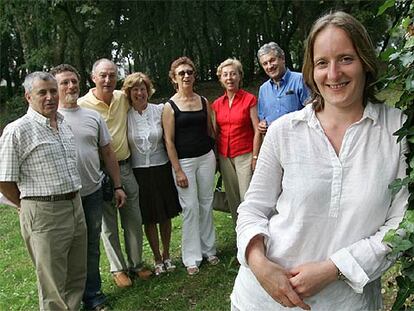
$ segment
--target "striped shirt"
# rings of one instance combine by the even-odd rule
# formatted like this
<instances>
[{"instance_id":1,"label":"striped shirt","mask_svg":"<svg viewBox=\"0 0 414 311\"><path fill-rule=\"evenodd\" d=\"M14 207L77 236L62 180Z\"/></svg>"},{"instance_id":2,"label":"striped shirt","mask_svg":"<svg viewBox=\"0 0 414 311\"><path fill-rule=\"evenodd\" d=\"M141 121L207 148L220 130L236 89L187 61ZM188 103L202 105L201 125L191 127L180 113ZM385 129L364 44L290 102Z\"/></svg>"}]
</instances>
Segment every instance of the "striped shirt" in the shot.
<instances>
[{"instance_id":1,"label":"striped shirt","mask_svg":"<svg viewBox=\"0 0 414 311\"><path fill-rule=\"evenodd\" d=\"M57 114L58 131L50 126L50 120L29 107L26 115L7 125L4 130L3 134L0 138L0 181L7 182L16 182L21 193L20 197L35 196L43 196L63 194L76 191L81 188L81 184L79 175L76 164L76 152L73 134L66 122L64 122L62 114Z\"/></svg>"}]
</instances>

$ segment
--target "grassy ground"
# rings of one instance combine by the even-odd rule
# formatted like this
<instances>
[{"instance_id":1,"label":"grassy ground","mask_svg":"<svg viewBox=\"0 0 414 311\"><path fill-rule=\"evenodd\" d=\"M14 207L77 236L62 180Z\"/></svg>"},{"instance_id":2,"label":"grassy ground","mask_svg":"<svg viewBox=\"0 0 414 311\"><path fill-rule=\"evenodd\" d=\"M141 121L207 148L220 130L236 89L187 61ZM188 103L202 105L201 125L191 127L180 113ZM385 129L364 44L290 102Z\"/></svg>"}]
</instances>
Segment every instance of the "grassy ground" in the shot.
<instances>
[{"instance_id":1,"label":"grassy ground","mask_svg":"<svg viewBox=\"0 0 414 311\"><path fill-rule=\"evenodd\" d=\"M235 235L232 229L232 222L228 213L215 212L215 220L218 252L221 262L216 266L202 265L198 275L189 278L180 260L181 218L177 217L173 223L172 256L178 267L177 271L146 281L135 280L133 287L128 289L119 289L113 283L109 273L109 267L104 251L101 257L101 273L103 280L103 291L108 295L109 301L114 310L229 310L229 297L237 270L237 266L235 242ZM21 239L17 212L11 208L0 205L0 272L0 310L34 310L38 309L36 281L34 269ZM144 261L152 266L152 258L148 243L144 242Z\"/></svg>"},{"instance_id":2,"label":"grassy ground","mask_svg":"<svg viewBox=\"0 0 414 311\"><path fill-rule=\"evenodd\" d=\"M214 212L217 237L218 254L222 260L218 266L202 265L199 275L188 277L180 260L181 217L174 218L173 227L172 255L178 267L175 272L145 281L136 280L134 286L128 289L119 289L113 283L110 276L108 263L103 251L101 263L101 273L103 280L103 291L108 295L109 301L114 310L125 310L166 311L195 310L210 311L229 310L230 295L238 267L236 258L235 235L232 229L232 222L228 213ZM38 310L36 280L34 270L20 236L18 216L16 210L0 205L0 278L0 311L7 310ZM383 294L385 305L385 310L390 310L396 294L396 288L394 278L398 271L397 267L393 267L383 278ZM152 258L148 243L144 242L144 259L147 263L152 265Z\"/></svg>"}]
</instances>

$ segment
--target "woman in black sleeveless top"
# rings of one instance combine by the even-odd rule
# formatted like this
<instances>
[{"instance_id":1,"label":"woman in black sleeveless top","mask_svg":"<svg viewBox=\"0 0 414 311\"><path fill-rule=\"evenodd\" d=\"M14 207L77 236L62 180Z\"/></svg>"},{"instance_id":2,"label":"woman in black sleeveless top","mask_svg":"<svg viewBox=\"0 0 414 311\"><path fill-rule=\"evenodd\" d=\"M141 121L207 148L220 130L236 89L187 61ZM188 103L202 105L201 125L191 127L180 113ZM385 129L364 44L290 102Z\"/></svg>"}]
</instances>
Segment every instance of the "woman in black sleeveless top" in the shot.
<instances>
[{"instance_id":1,"label":"woman in black sleeveless top","mask_svg":"<svg viewBox=\"0 0 414 311\"><path fill-rule=\"evenodd\" d=\"M182 259L189 275L198 274L198 267L204 258L211 264L217 264L219 260L216 255L215 240L215 231L213 221L212 205L214 189L214 180L216 159L213 150L212 130L209 104L205 98L193 92L193 85L195 81L195 67L192 61L186 57L180 57L172 63L169 75L177 93L165 104L163 114L163 121L166 149L171 162L183 215L182 234Z\"/></svg>"}]
</instances>

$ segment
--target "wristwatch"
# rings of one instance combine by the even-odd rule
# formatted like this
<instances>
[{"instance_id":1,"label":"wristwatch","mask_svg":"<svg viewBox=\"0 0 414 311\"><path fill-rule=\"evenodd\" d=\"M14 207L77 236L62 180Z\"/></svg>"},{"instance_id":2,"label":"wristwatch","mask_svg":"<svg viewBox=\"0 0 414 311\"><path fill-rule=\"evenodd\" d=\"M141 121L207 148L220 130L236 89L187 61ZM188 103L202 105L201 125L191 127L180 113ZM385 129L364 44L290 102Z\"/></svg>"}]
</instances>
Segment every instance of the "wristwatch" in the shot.
<instances>
[{"instance_id":1,"label":"wristwatch","mask_svg":"<svg viewBox=\"0 0 414 311\"><path fill-rule=\"evenodd\" d=\"M121 189L124 191L126 190L124 188L121 184L120 186L114 187L114 191Z\"/></svg>"},{"instance_id":2,"label":"wristwatch","mask_svg":"<svg viewBox=\"0 0 414 311\"><path fill-rule=\"evenodd\" d=\"M345 281L347 279L345 275L338 269L338 272L337 279L341 281Z\"/></svg>"}]
</instances>

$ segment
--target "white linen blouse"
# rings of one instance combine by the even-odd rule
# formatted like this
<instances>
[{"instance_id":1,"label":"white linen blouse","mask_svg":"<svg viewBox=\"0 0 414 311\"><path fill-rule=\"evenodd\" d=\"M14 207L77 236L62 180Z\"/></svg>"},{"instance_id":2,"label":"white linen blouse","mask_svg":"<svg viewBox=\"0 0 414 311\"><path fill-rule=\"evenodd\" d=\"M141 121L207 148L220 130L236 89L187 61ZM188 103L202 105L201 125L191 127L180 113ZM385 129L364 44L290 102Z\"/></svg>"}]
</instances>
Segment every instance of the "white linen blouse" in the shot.
<instances>
[{"instance_id":1,"label":"white linen blouse","mask_svg":"<svg viewBox=\"0 0 414 311\"><path fill-rule=\"evenodd\" d=\"M131 153L131 166L134 168L142 168L163 165L168 162L168 158L163 140L163 130L161 122L161 117L164 104L154 104L148 103L147 108L140 113L131 107L128 113L128 141Z\"/></svg>"},{"instance_id":2,"label":"white linen blouse","mask_svg":"<svg viewBox=\"0 0 414 311\"><path fill-rule=\"evenodd\" d=\"M409 190L403 189L392 198L388 185L396 178L404 178L406 174L405 154L407 150L406 141L397 144L397 137L393 135L402 125L405 118L400 110L377 104L367 103L361 120L348 127L338 156L324 132L310 104L302 110L286 115L275 121L269 128L261 149L256 169L244 201L238 208L237 237L238 259L241 264L231 297L233 305L241 310L285 310L283 306L275 302L260 285L246 262L245 255L246 247L255 235L264 235L266 254L268 258L288 269L304 263L330 259L346 277L346 281L335 281L315 295L304 300L314 310L379 310L382 306L380 276L394 261L386 255L390 249L381 241L387 231L398 226L405 212Z\"/></svg>"}]
</instances>

